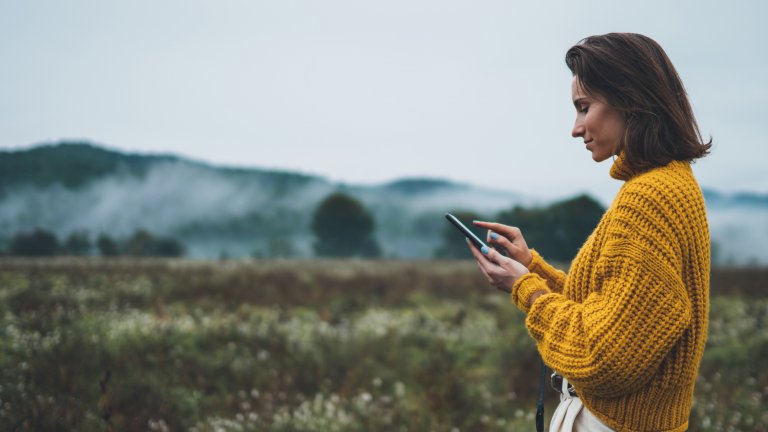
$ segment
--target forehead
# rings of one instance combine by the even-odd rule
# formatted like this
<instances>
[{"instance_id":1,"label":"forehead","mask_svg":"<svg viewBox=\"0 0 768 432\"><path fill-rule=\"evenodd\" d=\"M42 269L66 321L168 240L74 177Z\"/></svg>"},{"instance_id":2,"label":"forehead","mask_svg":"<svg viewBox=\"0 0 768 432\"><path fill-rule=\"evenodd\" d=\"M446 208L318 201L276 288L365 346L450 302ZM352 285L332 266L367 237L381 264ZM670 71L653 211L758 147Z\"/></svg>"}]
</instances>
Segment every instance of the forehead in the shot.
<instances>
[{"instance_id":1,"label":"forehead","mask_svg":"<svg viewBox=\"0 0 768 432\"><path fill-rule=\"evenodd\" d=\"M596 102L607 103L605 97L600 94L595 93L591 93L584 89L580 81L577 76L574 76L572 83L572 100L576 101L580 99L587 99L592 102Z\"/></svg>"},{"instance_id":2,"label":"forehead","mask_svg":"<svg viewBox=\"0 0 768 432\"><path fill-rule=\"evenodd\" d=\"M587 97L588 95L581 85L580 80L579 82L578 76L574 76L572 82L571 89L572 87L572 95L574 100L579 99L577 98Z\"/></svg>"}]
</instances>

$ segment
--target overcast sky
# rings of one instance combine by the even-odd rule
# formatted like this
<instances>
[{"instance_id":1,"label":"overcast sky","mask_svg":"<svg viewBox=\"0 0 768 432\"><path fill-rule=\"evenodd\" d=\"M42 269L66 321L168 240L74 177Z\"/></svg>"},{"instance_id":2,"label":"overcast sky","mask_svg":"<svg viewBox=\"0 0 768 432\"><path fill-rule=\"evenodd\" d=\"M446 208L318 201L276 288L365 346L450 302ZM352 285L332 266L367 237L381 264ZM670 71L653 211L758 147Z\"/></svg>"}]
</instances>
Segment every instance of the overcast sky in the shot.
<instances>
[{"instance_id":1,"label":"overcast sky","mask_svg":"<svg viewBox=\"0 0 768 432\"><path fill-rule=\"evenodd\" d=\"M694 167L702 186L728 191L744 190L768 193L768 81L768 2L676 1L574 1L552 2L417 0L360 1L154 0L108 1L96 0L0 0L0 149L19 148L46 141L84 139L127 151L172 153L217 164L296 170L346 182L372 184L407 176L438 177L552 198L588 191L607 201L620 184L608 177L609 163L595 164L581 142L570 137L574 114L570 99L571 76L563 61L565 50L585 36L613 31L640 32L652 37L666 49L686 85L703 134L714 138L714 152Z\"/></svg>"}]
</instances>

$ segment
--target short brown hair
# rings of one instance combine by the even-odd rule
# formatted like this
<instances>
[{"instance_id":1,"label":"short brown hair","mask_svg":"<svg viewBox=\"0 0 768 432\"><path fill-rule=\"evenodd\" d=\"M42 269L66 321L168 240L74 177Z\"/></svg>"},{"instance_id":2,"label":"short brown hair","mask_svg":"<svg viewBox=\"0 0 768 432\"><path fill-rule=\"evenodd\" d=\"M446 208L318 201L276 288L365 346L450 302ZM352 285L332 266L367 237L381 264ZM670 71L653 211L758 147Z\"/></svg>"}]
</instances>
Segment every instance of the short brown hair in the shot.
<instances>
[{"instance_id":1,"label":"short brown hair","mask_svg":"<svg viewBox=\"0 0 768 432\"><path fill-rule=\"evenodd\" d=\"M587 93L604 97L609 105L623 113L626 124L625 134L619 147L623 159L632 169L640 171L665 165L673 160L692 161L708 154L712 144L711 138L707 143L703 141L683 84L673 65L660 45L650 38L639 34L627 33L611 33L603 35L586 37L566 52L565 63Z\"/></svg>"}]
</instances>

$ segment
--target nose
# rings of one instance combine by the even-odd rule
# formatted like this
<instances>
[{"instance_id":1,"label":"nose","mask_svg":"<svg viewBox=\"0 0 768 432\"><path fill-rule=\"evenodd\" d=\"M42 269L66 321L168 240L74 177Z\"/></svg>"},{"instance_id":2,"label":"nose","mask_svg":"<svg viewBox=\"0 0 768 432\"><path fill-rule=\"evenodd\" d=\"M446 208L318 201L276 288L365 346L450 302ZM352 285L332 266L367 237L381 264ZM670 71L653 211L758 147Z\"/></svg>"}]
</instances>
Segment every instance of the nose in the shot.
<instances>
[{"instance_id":1,"label":"nose","mask_svg":"<svg viewBox=\"0 0 768 432\"><path fill-rule=\"evenodd\" d=\"M584 128L583 122L581 122L579 118L577 118L574 125L572 132L572 137L576 138L579 137L584 136L585 130L585 126Z\"/></svg>"}]
</instances>

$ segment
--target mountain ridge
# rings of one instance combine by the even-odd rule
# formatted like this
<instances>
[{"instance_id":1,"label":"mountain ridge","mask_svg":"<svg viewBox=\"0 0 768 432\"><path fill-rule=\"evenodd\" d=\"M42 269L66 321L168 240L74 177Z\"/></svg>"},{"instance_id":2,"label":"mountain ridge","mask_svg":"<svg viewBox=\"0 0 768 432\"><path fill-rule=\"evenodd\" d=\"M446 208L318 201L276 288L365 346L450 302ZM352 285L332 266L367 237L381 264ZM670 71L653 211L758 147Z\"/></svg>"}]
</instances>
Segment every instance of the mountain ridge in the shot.
<instances>
[{"instance_id":1,"label":"mountain ridge","mask_svg":"<svg viewBox=\"0 0 768 432\"><path fill-rule=\"evenodd\" d=\"M61 236L80 230L124 236L141 227L160 234L183 237L191 257L246 256L256 252L269 256L269 244L291 241L299 256L311 256L313 236L309 228L311 215L321 199L334 191L344 191L361 201L375 216L379 239L388 255L406 258L429 258L438 244L445 222L441 215L447 211L471 211L483 217L495 217L499 212L519 205L541 207L550 201L506 190L495 190L440 178L406 177L372 185L360 185L331 181L326 177L281 170L220 166L175 155L126 153L84 141L49 144L23 149L0 151L0 245L18 231L40 227L52 230ZM754 262L768 263L768 194L745 192L727 193L704 187L712 237L719 245L719 261L740 263Z\"/></svg>"},{"instance_id":2,"label":"mountain ridge","mask_svg":"<svg viewBox=\"0 0 768 432\"><path fill-rule=\"evenodd\" d=\"M170 153L145 153L124 151L87 141L63 141L36 144L29 147L0 151L0 191L18 185L47 186L57 183L69 188L77 188L88 182L116 172L131 175L144 175L149 165L161 163L182 163L221 172L236 178L240 176L262 181L271 177L287 183L301 183L317 181L333 184L327 177L317 174L308 174L287 170L254 167L221 165L198 160ZM442 178L409 176L367 186L410 194L428 193L443 189L458 189L471 188L475 186ZM747 205L768 206L768 194L746 191L722 192L710 187L702 187L708 205ZM345 185L354 188L366 187L339 181L339 188Z\"/></svg>"},{"instance_id":3,"label":"mountain ridge","mask_svg":"<svg viewBox=\"0 0 768 432\"><path fill-rule=\"evenodd\" d=\"M466 208L491 212L517 203L530 202L531 198L506 191L495 191L441 179L410 177L374 185L359 185L333 182L324 177L287 171L240 167L222 167L173 155L148 155L125 153L85 142L65 142L0 153L0 167L9 168L0 179L0 243L18 231L44 227L63 237L74 231L106 232L123 237L138 229L148 229L159 234L183 237L192 257L242 256L269 249L271 243L280 243L289 238L301 256L311 256L312 234L309 229L311 215L321 199L335 191L344 191L358 199L375 214L380 240L392 256L409 257L429 257L443 225L441 214L449 209Z\"/></svg>"}]
</instances>

